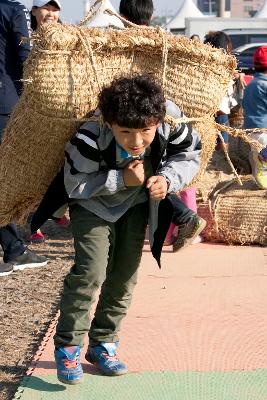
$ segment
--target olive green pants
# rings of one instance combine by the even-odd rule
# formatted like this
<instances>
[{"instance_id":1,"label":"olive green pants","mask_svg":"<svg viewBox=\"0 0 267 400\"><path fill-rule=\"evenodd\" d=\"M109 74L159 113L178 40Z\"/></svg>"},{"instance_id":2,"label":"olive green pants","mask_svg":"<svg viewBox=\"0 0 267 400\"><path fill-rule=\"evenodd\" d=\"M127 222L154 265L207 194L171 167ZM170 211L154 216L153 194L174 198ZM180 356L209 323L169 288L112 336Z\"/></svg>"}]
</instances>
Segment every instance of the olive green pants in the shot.
<instances>
[{"instance_id":1,"label":"olive green pants","mask_svg":"<svg viewBox=\"0 0 267 400\"><path fill-rule=\"evenodd\" d=\"M89 331L90 344L95 345L101 342L116 342L118 338L117 334L119 330L121 321L126 314L132 298L132 293L137 281L137 270L141 259L148 216L148 203L142 203L131 208L115 223L105 221L81 206L75 205L70 208L71 224L74 238L75 256L75 263L64 281L64 286L60 310L60 314L55 337L55 343L57 347L64 345L83 345L84 334ZM93 319L89 330L89 314L91 306L95 298L95 292L102 285L99 299Z\"/></svg>"}]
</instances>

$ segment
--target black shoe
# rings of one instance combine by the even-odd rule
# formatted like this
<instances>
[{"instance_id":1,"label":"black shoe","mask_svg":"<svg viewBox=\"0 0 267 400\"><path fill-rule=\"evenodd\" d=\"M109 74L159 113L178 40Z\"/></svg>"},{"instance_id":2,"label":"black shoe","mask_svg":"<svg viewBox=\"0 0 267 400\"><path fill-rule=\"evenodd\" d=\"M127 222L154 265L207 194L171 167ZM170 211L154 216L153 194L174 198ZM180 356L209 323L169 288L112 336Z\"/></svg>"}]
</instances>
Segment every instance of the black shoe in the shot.
<instances>
[{"instance_id":1,"label":"black shoe","mask_svg":"<svg viewBox=\"0 0 267 400\"><path fill-rule=\"evenodd\" d=\"M23 270L27 268L32 268L44 266L48 263L48 259L46 257L37 255L33 252L28 249L26 249L23 254L10 261L13 265L14 271L19 270Z\"/></svg>"},{"instance_id":2,"label":"black shoe","mask_svg":"<svg viewBox=\"0 0 267 400\"><path fill-rule=\"evenodd\" d=\"M10 263L0 263L0 276L5 276L9 275L13 272L14 268L12 264Z\"/></svg>"},{"instance_id":3,"label":"black shoe","mask_svg":"<svg viewBox=\"0 0 267 400\"><path fill-rule=\"evenodd\" d=\"M173 252L176 252L185 247L191 244L195 239L202 231L205 227L207 222L196 214L191 217L187 223L178 226L178 235L173 244Z\"/></svg>"}]
</instances>

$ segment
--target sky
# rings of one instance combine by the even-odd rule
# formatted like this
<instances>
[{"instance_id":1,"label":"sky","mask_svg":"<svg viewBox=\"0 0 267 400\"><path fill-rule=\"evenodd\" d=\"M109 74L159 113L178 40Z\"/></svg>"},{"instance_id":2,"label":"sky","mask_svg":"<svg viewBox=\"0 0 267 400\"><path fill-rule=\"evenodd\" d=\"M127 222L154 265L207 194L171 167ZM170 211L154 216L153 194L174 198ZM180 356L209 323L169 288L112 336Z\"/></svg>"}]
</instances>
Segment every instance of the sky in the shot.
<instances>
[{"instance_id":1,"label":"sky","mask_svg":"<svg viewBox=\"0 0 267 400\"><path fill-rule=\"evenodd\" d=\"M75 23L81 20L83 16L84 4L84 0L61 0L62 7L61 16L64 22L68 22ZM154 6L155 10L154 15L173 15L178 9L180 4L180 0L154 0ZM32 0L20 0L26 7L30 9L32 5ZM120 0L110 0L113 6L118 10L118 5L119 7Z\"/></svg>"}]
</instances>

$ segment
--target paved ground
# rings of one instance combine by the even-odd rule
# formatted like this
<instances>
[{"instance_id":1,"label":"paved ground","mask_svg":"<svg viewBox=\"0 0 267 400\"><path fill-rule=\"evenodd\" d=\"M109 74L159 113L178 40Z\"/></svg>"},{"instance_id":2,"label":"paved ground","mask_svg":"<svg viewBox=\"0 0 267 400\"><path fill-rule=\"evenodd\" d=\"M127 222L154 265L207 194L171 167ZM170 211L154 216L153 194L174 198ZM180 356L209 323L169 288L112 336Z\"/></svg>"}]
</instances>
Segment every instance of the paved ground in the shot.
<instances>
[{"instance_id":1,"label":"paved ground","mask_svg":"<svg viewBox=\"0 0 267 400\"><path fill-rule=\"evenodd\" d=\"M139 284L136 289L133 303L122 327L119 354L131 372L126 376L114 378L100 376L95 369L83 360L85 373L84 383L75 387L65 386L57 381L54 368L52 339L54 322L51 326L30 370L16 394L15 399L28 400L50 399L109 400L247 400L267 400L267 250L259 247L241 247L206 244L198 244L173 255L168 249L164 252L162 271L158 269L147 247L145 245L139 279Z\"/></svg>"}]
</instances>

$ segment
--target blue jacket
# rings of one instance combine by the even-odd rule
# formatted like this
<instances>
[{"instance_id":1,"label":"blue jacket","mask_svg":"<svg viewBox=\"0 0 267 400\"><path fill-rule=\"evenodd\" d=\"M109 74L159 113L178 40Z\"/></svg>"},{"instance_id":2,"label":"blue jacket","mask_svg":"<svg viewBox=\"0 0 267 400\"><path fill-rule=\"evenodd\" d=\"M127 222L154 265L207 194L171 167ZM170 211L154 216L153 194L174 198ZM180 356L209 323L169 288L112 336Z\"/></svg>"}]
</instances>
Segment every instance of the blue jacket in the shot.
<instances>
[{"instance_id":1,"label":"blue jacket","mask_svg":"<svg viewBox=\"0 0 267 400\"><path fill-rule=\"evenodd\" d=\"M244 128L267 128L267 75L262 73L255 73L254 77L251 81L246 88L244 92L243 102L244 114Z\"/></svg>"},{"instance_id":2,"label":"blue jacket","mask_svg":"<svg viewBox=\"0 0 267 400\"><path fill-rule=\"evenodd\" d=\"M30 48L30 44L21 44L22 37L29 37L30 33L30 16L28 11L24 5L14 0L0 0L0 114L10 114L17 101L22 89L22 84L20 81L23 71L23 64L29 54Z\"/></svg>"}]
</instances>

